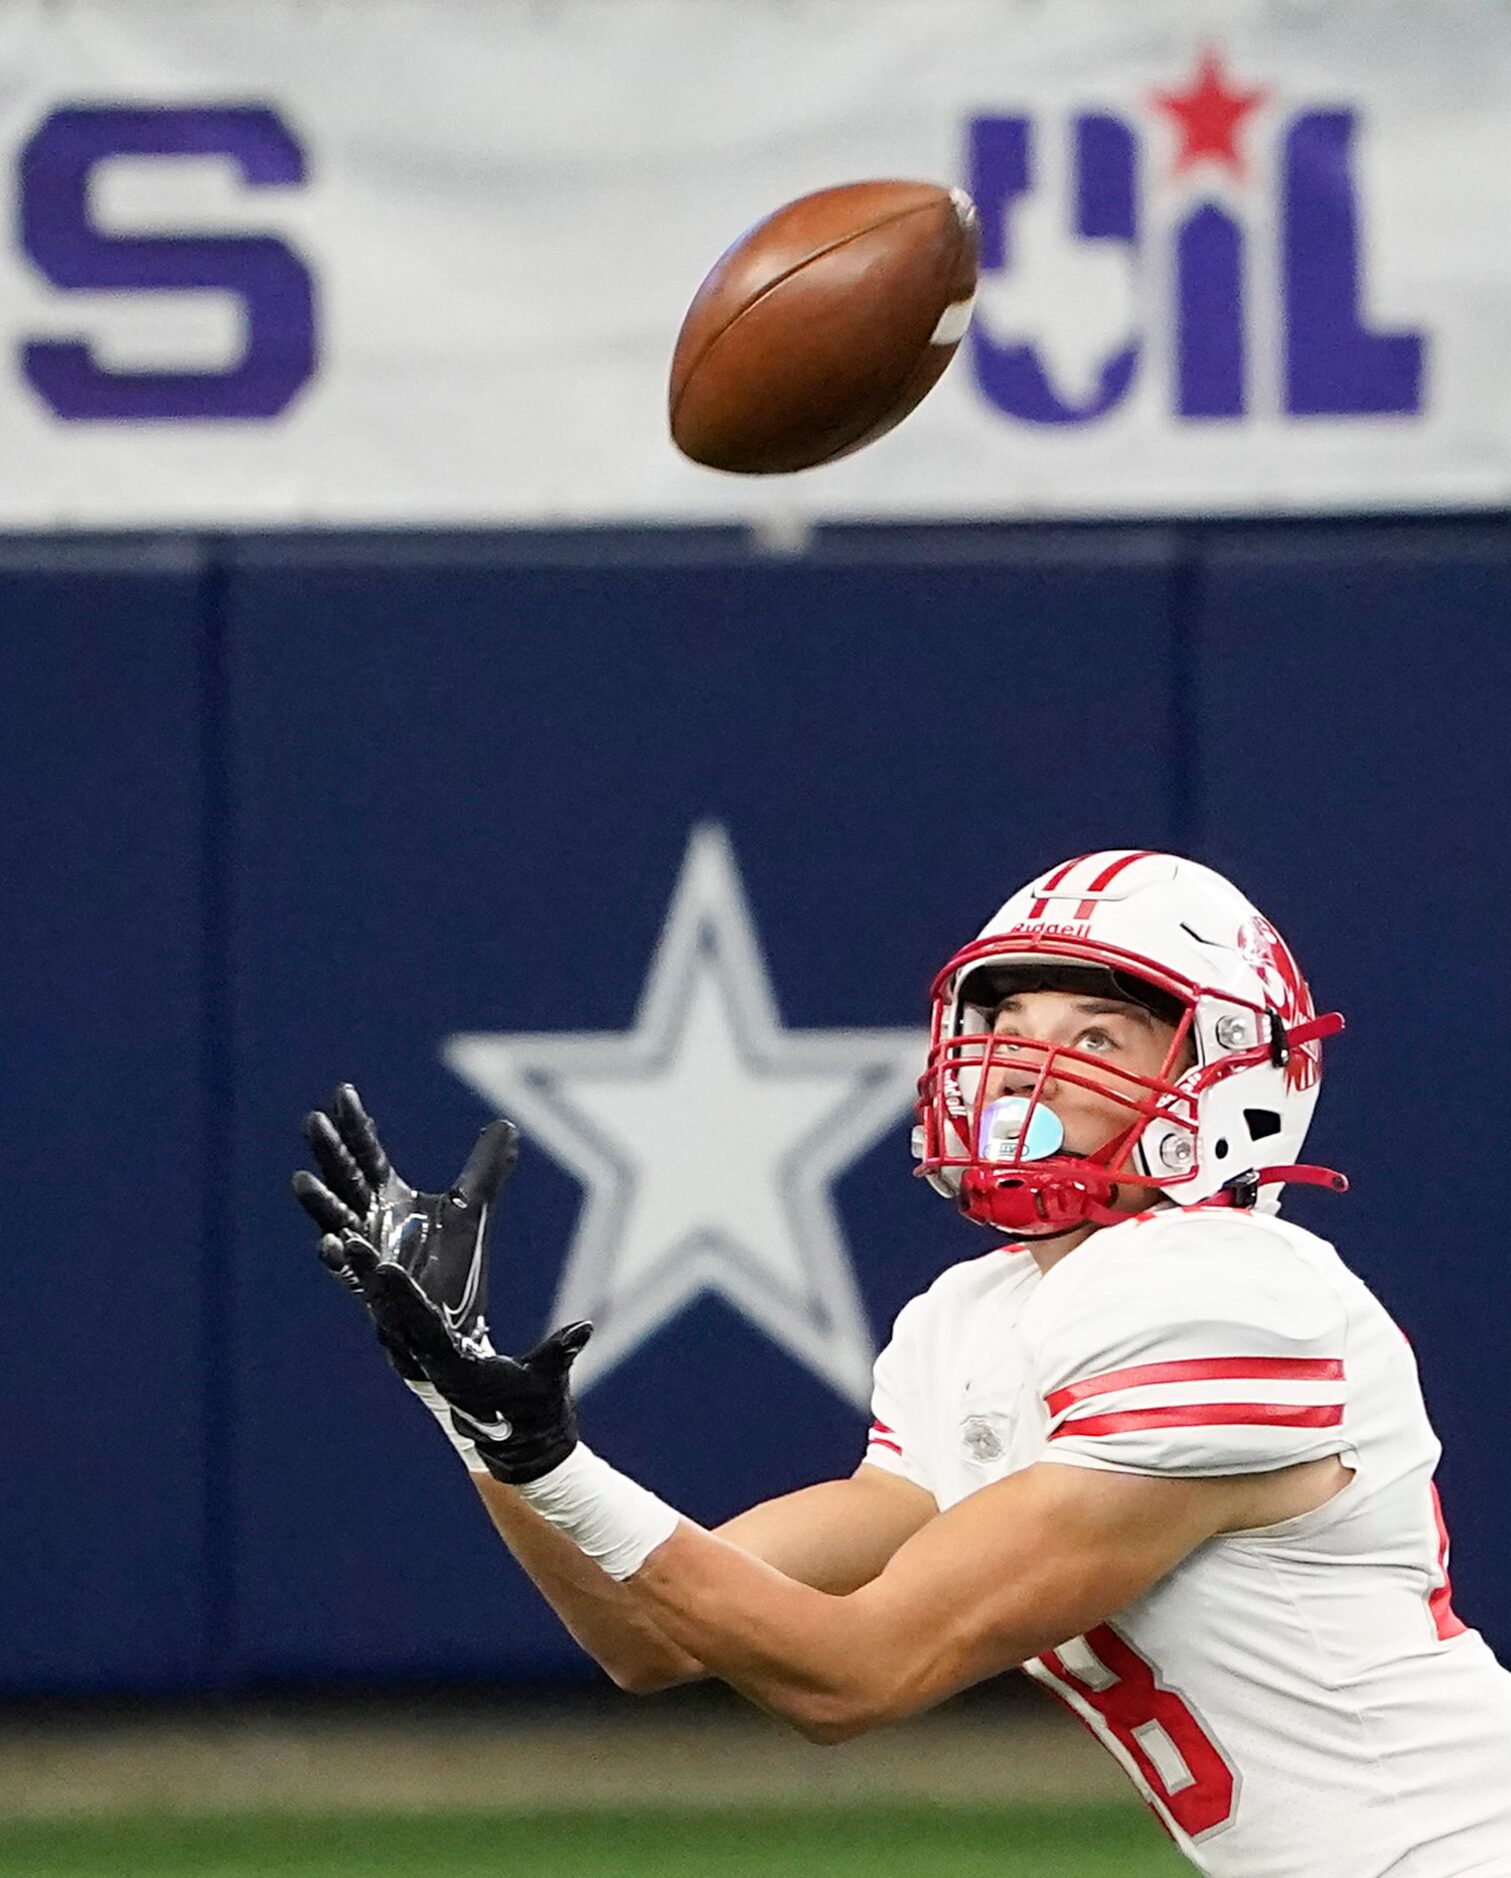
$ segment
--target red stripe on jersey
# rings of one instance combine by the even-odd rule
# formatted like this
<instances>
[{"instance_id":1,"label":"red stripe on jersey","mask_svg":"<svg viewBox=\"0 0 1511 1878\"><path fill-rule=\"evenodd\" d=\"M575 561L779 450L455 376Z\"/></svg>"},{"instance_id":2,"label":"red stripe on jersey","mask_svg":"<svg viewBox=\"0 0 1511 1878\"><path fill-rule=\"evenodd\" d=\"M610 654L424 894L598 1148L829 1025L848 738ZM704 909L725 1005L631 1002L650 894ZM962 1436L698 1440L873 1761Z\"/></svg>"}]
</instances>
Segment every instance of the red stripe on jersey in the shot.
<instances>
[{"instance_id":1,"label":"red stripe on jersey","mask_svg":"<svg viewBox=\"0 0 1511 1878\"><path fill-rule=\"evenodd\" d=\"M1247 1380L1324 1381L1341 1380L1345 1372L1340 1359L1275 1358L1207 1358L1179 1360L1136 1366L1102 1374L1052 1392L1045 1400L1051 1416L1079 1401L1132 1388L1169 1383L1216 1380Z\"/></svg>"},{"instance_id":2,"label":"red stripe on jersey","mask_svg":"<svg viewBox=\"0 0 1511 1878\"><path fill-rule=\"evenodd\" d=\"M1149 1429L1237 1425L1261 1425L1306 1428L1339 1426L1343 1418L1342 1404L1306 1405L1238 1402L1202 1405L1176 1405L1095 1415L1068 1421L1051 1433L1050 1440L1072 1435L1101 1436Z\"/></svg>"},{"instance_id":3,"label":"red stripe on jersey","mask_svg":"<svg viewBox=\"0 0 1511 1878\"><path fill-rule=\"evenodd\" d=\"M1438 1564L1443 1582L1429 1595L1429 1607L1439 1639L1446 1641L1466 1633L1468 1627L1452 1609L1452 1588L1448 1570L1450 1545L1436 1481L1430 1483L1431 1502L1438 1542Z\"/></svg>"},{"instance_id":4,"label":"red stripe on jersey","mask_svg":"<svg viewBox=\"0 0 1511 1878\"><path fill-rule=\"evenodd\" d=\"M902 1449L898 1442L885 1435L873 1431L870 1435L868 1441L868 1446L875 1445L889 1449L902 1459Z\"/></svg>"},{"instance_id":5,"label":"red stripe on jersey","mask_svg":"<svg viewBox=\"0 0 1511 1878\"><path fill-rule=\"evenodd\" d=\"M1063 864L1050 875L1043 883L1043 888L1050 889L1057 888L1072 870L1090 857L1083 854ZM1048 897L1041 894L1032 905L1027 916L1029 920L1036 920L1044 917L1048 907Z\"/></svg>"},{"instance_id":6,"label":"red stripe on jersey","mask_svg":"<svg viewBox=\"0 0 1511 1878\"><path fill-rule=\"evenodd\" d=\"M1086 891L1090 894L1100 893L1125 869L1141 859L1149 857L1154 851L1145 850L1130 853L1116 860L1093 879ZM1088 898L1080 901L1074 916L1077 921L1090 920L1094 911L1094 901Z\"/></svg>"}]
</instances>

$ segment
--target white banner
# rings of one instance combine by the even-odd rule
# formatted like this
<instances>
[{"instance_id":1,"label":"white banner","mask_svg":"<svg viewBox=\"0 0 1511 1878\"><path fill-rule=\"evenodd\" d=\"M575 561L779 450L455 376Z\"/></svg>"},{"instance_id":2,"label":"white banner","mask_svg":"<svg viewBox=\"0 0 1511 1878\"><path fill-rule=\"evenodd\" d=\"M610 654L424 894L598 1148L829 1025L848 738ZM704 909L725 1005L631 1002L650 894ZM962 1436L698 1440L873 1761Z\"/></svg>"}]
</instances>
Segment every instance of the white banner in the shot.
<instances>
[{"instance_id":1,"label":"white banner","mask_svg":"<svg viewBox=\"0 0 1511 1878\"><path fill-rule=\"evenodd\" d=\"M1055 0L498 0L108 0L11 0L0 12L0 145L18 207L0 266L0 526L569 523L584 521L1016 516L1281 511L1503 504L1511 493L1511 11L1476 0ZM735 233L793 195L871 175L932 178L970 188L982 209L985 268L975 325L941 385L896 433L844 463L784 479L727 478L680 460L666 436L665 377L680 317L701 276Z\"/></svg>"}]
</instances>

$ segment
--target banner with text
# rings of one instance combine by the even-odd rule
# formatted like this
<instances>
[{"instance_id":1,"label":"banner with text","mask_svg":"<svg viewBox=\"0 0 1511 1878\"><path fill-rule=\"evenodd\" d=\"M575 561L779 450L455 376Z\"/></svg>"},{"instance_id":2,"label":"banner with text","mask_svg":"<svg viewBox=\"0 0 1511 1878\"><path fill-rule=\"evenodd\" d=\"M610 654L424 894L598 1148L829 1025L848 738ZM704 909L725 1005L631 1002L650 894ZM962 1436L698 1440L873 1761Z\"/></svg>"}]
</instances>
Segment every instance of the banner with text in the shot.
<instances>
[{"instance_id":1,"label":"banner with text","mask_svg":"<svg viewBox=\"0 0 1511 1878\"><path fill-rule=\"evenodd\" d=\"M421 1L15 0L0 16L0 148L16 204L0 266L0 527L535 523L733 519L786 528L814 519L1250 512L1496 505L1511 497L1511 13L1465 0L1279 7L1255 1L1085 1L1049 8L974 0L571 0L549 5ZM923 176L968 188L982 213L983 273L973 326L945 380L897 433L851 459L794 478L732 479L682 461L666 435L666 373L680 317L701 276L736 233L788 198L843 180Z\"/></svg>"}]
</instances>

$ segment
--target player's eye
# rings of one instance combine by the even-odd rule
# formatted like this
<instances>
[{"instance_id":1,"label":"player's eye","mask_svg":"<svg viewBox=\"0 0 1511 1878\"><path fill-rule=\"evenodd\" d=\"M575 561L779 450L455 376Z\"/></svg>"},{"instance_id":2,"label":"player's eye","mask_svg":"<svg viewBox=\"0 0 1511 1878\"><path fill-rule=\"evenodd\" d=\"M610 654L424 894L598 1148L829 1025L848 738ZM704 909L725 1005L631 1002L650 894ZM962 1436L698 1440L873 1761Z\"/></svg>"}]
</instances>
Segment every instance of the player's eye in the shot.
<instances>
[{"instance_id":1,"label":"player's eye","mask_svg":"<svg viewBox=\"0 0 1511 1878\"><path fill-rule=\"evenodd\" d=\"M1094 1053L1100 1053L1118 1048L1117 1039L1104 1028L1097 1026L1083 1030L1078 1037L1076 1047Z\"/></svg>"}]
</instances>

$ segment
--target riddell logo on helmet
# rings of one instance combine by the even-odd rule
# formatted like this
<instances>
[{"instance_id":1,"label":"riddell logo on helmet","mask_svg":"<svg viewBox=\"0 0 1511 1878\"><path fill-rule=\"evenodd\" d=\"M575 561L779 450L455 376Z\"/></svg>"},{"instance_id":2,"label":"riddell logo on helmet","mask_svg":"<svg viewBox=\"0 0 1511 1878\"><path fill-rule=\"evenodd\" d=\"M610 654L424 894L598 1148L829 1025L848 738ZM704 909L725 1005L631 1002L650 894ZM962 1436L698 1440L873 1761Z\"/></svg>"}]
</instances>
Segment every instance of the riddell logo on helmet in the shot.
<instances>
[{"instance_id":1,"label":"riddell logo on helmet","mask_svg":"<svg viewBox=\"0 0 1511 1878\"><path fill-rule=\"evenodd\" d=\"M1242 924L1237 935L1237 949L1261 981L1268 1004L1278 1012L1287 1029L1316 1015L1311 993L1290 950L1275 928L1260 914ZM1320 1046L1314 1042L1293 1048L1287 1067L1287 1081L1292 1089L1300 1091L1315 1085L1320 1076Z\"/></svg>"},{"instance_id":2,"label":"riddell logo on helmet","mask_svg":"<svg viewBox=\"0 0 1511 1878\"><path fill-rule=\"evenodd\" d=\"M1089 936L1089 919L1070 923L1056 923L1040 921L1025 922L1011 928L1007 936L1028 935L1036 938L1057 935L1079 939Z\"/></svg>"}]
</instances>

